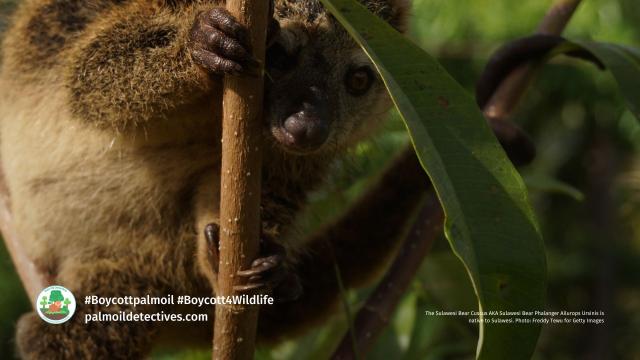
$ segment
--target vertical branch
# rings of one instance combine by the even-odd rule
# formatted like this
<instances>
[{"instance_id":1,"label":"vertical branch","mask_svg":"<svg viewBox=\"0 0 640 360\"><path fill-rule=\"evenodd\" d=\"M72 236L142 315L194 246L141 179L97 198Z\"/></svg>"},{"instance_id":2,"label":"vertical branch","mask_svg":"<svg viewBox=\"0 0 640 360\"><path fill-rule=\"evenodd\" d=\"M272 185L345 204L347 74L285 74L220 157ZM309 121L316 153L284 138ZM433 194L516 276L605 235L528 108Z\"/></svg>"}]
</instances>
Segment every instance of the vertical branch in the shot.
<instances>
[{"instance_id":1,"label":"vertical branch","mask_svg":"<svg viewBox=\"0 0 640 360\"><path fill-rule=\"evenodd\" d=\"M229 296L234 294L234 286L239 284L235 275L239 270L248 268L259 251L260 211L261 151L263 82L262 77L256 78L233 76L226 76L224 86L223 115L220 223L220 258L217 288L220 296ZM213 359L253 359L258 308L256 305L216 305L213 354ZM269 4L269 0L227 0L226 5L228 10L243 24L249 29L252 48L256 58L264 63Z\"/></svg>"}]
</instances>

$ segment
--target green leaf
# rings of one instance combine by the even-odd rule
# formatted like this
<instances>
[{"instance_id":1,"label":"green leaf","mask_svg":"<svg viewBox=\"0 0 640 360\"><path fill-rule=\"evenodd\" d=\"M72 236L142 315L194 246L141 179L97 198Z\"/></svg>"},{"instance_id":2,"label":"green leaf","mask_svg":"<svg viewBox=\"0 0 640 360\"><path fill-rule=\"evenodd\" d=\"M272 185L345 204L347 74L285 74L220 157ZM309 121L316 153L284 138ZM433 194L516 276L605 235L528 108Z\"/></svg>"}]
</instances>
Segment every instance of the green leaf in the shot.
<instances>
[{"instance_id":1,"label":"green leaf","mask_svg":"<svg viewBox=\"0 0 640 360\"><path fill-rule=\"evenodd\" d=\"M385 84L409 131L413 144L423 166L431 178L446 215L445 232L453 250L464 264L473 284L481 311L514 311L543 309L546 289L546 262L544 248L533 213L529 204L524 183L503 152L471 97L432 57L354 0L321 0L327 8L363 48L374 63ZM477 353L477 357L483 359L522 359L530 357L535 347L540 329L537 325L505 325L486 323L481 325Z\"/></svg>"},{"instance_id":2,"label":"green leaf","mask_svg":"<svg viewBox=\"0 0 640 360\"><path fill-rule=\"evenodd\" d=\"M561 181L549 176L541 174L532 174L524 177L524 180L530 189L539 191L563 194L572 198L577 201L584 201L584 194L574 187Z\"/></svg>"},{"instance_id":3,"label":"green leaf","mask_svg":"<svg viewBox=\"0 0 640 360\"><path fill-rule=\"evenodd\" d=\"M611 72L617 83L623 96L627 103L630 110L639 121L640 119L640 51L633 48L615 44L601 42L581 41L569 41L557 47L550 53L550 57L579 49L585 50L589 52L605 65L607 69Z\"/></svg>"}]
</instances>

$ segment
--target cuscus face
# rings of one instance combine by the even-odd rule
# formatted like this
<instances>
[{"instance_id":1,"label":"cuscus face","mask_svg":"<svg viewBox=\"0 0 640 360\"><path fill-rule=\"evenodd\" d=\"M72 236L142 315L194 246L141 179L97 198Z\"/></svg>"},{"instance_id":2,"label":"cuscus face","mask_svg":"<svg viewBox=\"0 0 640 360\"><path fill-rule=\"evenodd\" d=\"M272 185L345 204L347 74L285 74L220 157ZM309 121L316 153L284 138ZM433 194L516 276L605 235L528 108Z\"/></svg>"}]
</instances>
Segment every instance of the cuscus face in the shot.
<instances>
[{"instance_id":1,"label":"cuscus face","mask_svg":"<svg viewBox=\"0 0 640 360\"><path fill-rule=\"evenodd\" d=\"M327 13L317 0L280 0L276 2L275 17L280 25L280 31L273 39L267 51L265 112L270 132L277 143L289 153L305 154L336 150L352 143L372 129L392 105L382 82L369 59L332 16ZM406 17L406 3L402 0L372 0L362 2L374 12L401 30Z\"/></svg>"}]
</instances>

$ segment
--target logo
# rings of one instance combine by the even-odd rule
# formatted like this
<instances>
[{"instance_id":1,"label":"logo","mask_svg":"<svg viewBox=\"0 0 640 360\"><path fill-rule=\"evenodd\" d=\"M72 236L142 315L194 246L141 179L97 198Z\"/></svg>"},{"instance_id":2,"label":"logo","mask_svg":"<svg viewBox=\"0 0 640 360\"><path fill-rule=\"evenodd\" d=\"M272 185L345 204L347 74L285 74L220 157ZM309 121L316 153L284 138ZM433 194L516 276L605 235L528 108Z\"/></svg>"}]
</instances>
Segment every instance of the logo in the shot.
<instances>
[{"instance_id":1,"label":"logo","mask_svg":"<svg viewBox=\"0 0 640 360\"><path fill-rule=\"evenodd\" d=\"M36 300L36 307L38 315L46 322L52 324L61 324L69 320L74 314L76 307L76 302L72 293L64 287L55 285L46 288L39 294Z\"/></svg>"}]
</instances>

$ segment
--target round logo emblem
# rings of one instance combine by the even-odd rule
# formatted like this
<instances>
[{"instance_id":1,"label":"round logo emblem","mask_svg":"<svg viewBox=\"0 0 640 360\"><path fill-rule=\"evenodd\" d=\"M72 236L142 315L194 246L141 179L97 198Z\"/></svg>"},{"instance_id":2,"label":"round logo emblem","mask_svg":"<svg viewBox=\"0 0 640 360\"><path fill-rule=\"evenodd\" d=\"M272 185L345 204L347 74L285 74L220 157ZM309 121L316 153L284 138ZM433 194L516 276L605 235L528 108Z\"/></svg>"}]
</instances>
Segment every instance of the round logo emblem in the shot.
<instances>
[{"instance_id":1,"label":"round logo emblem","mask_svg":"<svg viewBox=\"0 0 640 360\"><path fill-rule=\"evenodd\" d=\"M76 302L72 293L67 288L60 286L54 285L48 287L41 291L36 300L36 308L39 315L45 322L53 324L60 324L69 320L73 315L76 309Z\"/></svg>"}]
</instances>

